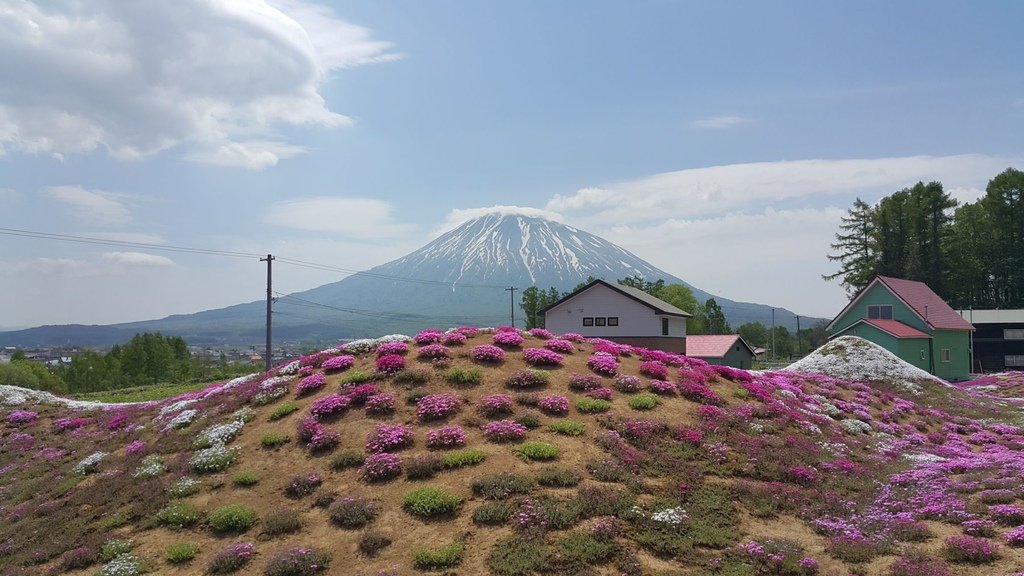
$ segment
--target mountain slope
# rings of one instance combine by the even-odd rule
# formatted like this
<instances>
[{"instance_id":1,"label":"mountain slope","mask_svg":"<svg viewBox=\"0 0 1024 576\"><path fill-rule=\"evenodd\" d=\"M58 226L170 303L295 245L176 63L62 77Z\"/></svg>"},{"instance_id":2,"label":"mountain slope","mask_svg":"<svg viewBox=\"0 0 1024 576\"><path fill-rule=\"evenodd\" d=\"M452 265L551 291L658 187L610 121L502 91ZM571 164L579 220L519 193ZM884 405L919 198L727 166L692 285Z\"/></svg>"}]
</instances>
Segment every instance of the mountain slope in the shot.
<instances>
[{"instance_id":1,"label":"mountain slope","mask_svg":"<svg viewBox=\"0 0 1024 576\"><path fill-rule=\"evenodd\" d=\"M355 337L386 332L408 332L435 325L499 325L511 322L510 286L520 290L533 285L546 289L552 286L564 292L591 276L611 281L636 275L652 281L660 279L689 286L699 301L715 298L733 327L749 322L773 323L771 306L733 301L701 290L652 265L624 249L597 236L557 222L533 216L492 213L466 222L408 255L336 282L280 298L274 305L275 339L324 341L339 337ZM264 331L265 303L253 302L220 309L112 326L127 332L155 331L182 336L195 344L214 341L259 342ZM795 329L795 315L787 310L777 309L776 324ZM32 331L0 334L0 344L31 335ZM512 296L516 317L521 317L517 291Z\"/></svg>"}]
</instances>

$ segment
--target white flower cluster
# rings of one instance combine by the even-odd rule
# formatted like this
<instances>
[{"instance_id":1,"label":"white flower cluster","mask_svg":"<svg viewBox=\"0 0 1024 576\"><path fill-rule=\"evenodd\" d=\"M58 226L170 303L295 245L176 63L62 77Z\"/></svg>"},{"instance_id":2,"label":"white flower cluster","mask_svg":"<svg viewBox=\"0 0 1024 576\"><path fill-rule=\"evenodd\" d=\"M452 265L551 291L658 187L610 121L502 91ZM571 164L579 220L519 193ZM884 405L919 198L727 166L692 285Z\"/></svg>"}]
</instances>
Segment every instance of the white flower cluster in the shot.
<instances>
[{"instance_id":1,"label":"white flower cluster","mask_svg":"<svg viewBox=\"0 0 1024 576\"><path fill-rule=\"evenodd\" d=\"M229 448L222 444L216 444L212 446L198 451L190 458L189 463L190 468L198 472L214 472L221 471L234 462L237 457L237 450L233 448Z\"/></svg>"},{"instance_id":2,"label":"white flower cluster","mask_svg":"<svg viewBox=\"0 0 1024 576\"><path fill-rule=\"evenodd\" d=\"M293 376L299 372L300 366L300 362L296 360L292 362L277 370L277 375Z\"/></svg>"},{"instance_id":3,"label":"white flower cluster","mask_svg":"<svg viewBox=\"0 0 1024 576\"><path fill-rule=\"evenodd\" d=\"M904 454L903 457L914 462L943 462L947 460L946 458L938 455L925 453L917 453L915 454Z\"/></svg>"},{"instance_id":4,"label":"white flower cluster","mask_svg":"<svg viewBox=\"0 0 1024 576\"><path fill-rule=\"evenodd\" d=\"M801 428L808 433L812 435L821 435L822 433L821 429L816 425L810 422L801 422Z\"/></svg>"},{"instance_id":5,"label":"white flower cluster","mask_svg":"<svg viewBox=\"0 0 1024 576\"><path fill-rule=\"evenodd\" d=\"M199 480L184 476L179 479L166 490L171 497L181 497L193 494L197 491L201 483Z\"/></svg>"},{"instance_id":6,"label":"white flower cluster","mask_svg":"<svg viewBox=\"0 0 1024 576\"><path fill-rule=\"evenodd\" d=\"M117 556L110 561L103 565L99 573L102 576L135 576L144 573L144 568L142 560L131 554L125 553Z\"/></svg>"},{"instance_id":7,"label":"white flower cluster","mask_svg":"<svg viewBox=\"0 0 1024 576\"><path fill-rule=\"evenodd\" d=\"M860 420L847 418L839 422L846 432L853 434L868 434L873 428L866 422Z\"/></svg>"},{"instance_id":8,"label":"white flower cluster","mask_svg":"<svg viewBox=\"0 0 1024 576\"><path fill-rule=\"evenodd\" d=\"M373 339L362 339L356 340L346 343L341 346L341 350L347 353L359 355L371 352L380 344L394 342L407 342L411 340L409 336L398 334L392 334Z\"/></svg>"},{"instance_id":9,"label":"white flower cluster","mask_svg":"<svg viewBox=\"0 0 1024 576\"><path fill-rule=\"evenodd\" d=\"M688 515L684 509L680 507L674 507L661 510L652 514L651 519L656 522L677 525L688 519Z\"/></svg>"},{"instance_id":10,"label":"white flower cluster","mask_svg":"<svg viewBox=\"0 0 1024 576\"><path fill-rule=\"evenodd\" d=\"M199 400L195 399L188 399L171 403L161 408L159 415L164 417L168 414L182 410L194 404Z\"/></svg>"},{"instance_id":11,"label":"white flower cluster","mask_svg":"<svg viewBox=\"0 0 1024 576\"><path fill-rule=\"evenodd\" d=\"M93 473L97 470L100 463L108 454L107 452L97 451L84 458L74 467L74 471L79 474L89 474Z\"/></svg>"},{"instance_id":12,"label":"white flower cluster","mask_svg":"<svg viewBox=\"0 0 1024 576\"><path fill-rule=\"evenodd\" d=\"M164 430L184 428L193 422L198 416L198 410L194 409L187 409L177 415L169 421Z\"/></svg>"},{"instance_id":13,"label":"white flower cluster","mask_svg":"<svg viewBox=\"0 0 1024 576\"><path fill-rule=\"evenodd\" d=\"M254 419L256 415L255 411L251 408L246 406L239 409L235 411L232 415L232 420L240 422L245 423L250 421Z\"/></svg>"},{"instance_id":14,"label":"white flower cluster","mask_svg":"<svg viewBox=\"0 0 1024 576\"><path fill-rule=\"evenodd\" d=\"M881 381L890 383L914 394L923 392L919 383L933 383L945 386L950 384L906 362L885 348L856 336L842 336L830 341L804 358L786 367L783 371L806 372L816 372L847 380L855 381L876 382Z\"/></svg>"},{"instance_id":15,"label":"white flower cluster","mask_svg":"<svg viewBox=\"0 0 1024 576\"><path fill-rule=\"evenodd\" d=\"M749 424L749 432L753 434L762 434L764 431L764 426L759 423L754 422Z\"/></svg>"},{"instance_id":16,"label":"white flower cluster","mask_svg":"<svg viewBox=\"0 0 1024 576\"><path fill-rule=\"evenodd\" d=\"M235 420L225 424L216 424L208 427L199 434L194 442L194 446L202 448L206 448L214 446L223 446L232 441L244 425L243 421Z\"/></svg>"},{"instance_id":17,"label":"white flower cluster","mask_svg":"<svg viewBox=\"0 0 1024 576\"><path fill-rule=\"evenodd\" d=\"M775 392L778 396L793 399L797 397L795 393L789 390L780 389Z\"/></svg>"},{"instance_id":18,"label":"white flower cluster","mask_svg":"<svg viewBox=\"0 0 1024 576\"><path fill-rule=\"evenodd\" d=\"M166 472L166 468L157 455L150 455L143 459L143 460L138 468L134 472L133 477L138 478L153 478Z\"/></svg>"},{"instance_id":19,"label":"white flower cluster","mask_svg":"<svg viewBox=\"0 0 1024 576\"><path fill-rule=\"evenodd\" d=\"M809 406L810 410L827 415L834 418L839 416L843 413L839 408L830 402L824 396L818 395L812 395L811 397L817 401L817 404L810 404Z\"/></svg>"},{"instance_id":20,"label":"white flower cluster","mask_svg":"<svg viewBox=\"0 0 1024 576\"><path fill-rule=\"evenodd\" d=\"M229 381L220 386L220 391L225 390L233 388L247 383L256 378L260 376L260 373L254 373L248 375L236 378Z\"/></svg>"},{"instance_id":21,"label":"white flower cluster","mask_svg":"<svg viewBox=\"0 0 1024 576\"><path fill-rule=\"evenodd\" d=\"M848 452L848 445L841 443L819 442L819 446L824 450L834 455L840 455L844 454Z\"/></svg>"},{"instance_id":22,"label":"white flower cluster","mask_svg":"<svg viewBox=\"0 0 1024 576\"><path fill-rule=\"evenodd\" d=\"M251 403L260 406L268 404L284 396L288 392L288 388L284 386L277 387L259 391L251 398Z\"/></svg>"}]
</instances>

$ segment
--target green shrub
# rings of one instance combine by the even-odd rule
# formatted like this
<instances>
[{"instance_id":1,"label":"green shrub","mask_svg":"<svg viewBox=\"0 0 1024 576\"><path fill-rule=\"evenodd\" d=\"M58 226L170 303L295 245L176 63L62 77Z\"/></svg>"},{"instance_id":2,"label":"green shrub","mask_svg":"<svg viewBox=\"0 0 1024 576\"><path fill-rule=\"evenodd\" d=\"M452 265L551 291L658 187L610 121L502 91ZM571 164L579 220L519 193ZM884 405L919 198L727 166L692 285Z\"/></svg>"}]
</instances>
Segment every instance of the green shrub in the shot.
<instances>
[{"instance_id":1,"label":"green shrub","mask_svg":"<svg viewBox=\"0 0 1024 576\"><path fill-rule=\"evenodd\" d=\"M391 538L379 532L368 530L361 535L358 541L358 547L361 553L370 557L375 556L378 552L392 543Z\"/></svg>"},{"instance_id":2,"label":"green shrub","mask_svg":"<svg viewBox=\"0 0 1024 576\"><path fill-rule=\"evenodd\" d=\"M100 558L106 562L111 560L118 556L129 552L133 549L135 544L133 540L127 539L115 539L106 540L100 549Z\"/></svg>"},{"instance_id":3,"label":"green shrub","mask_svg":"<svg viewBox=\"0 0 1024 576\"><path fill-rule=\"evenodd\" d=\"M416 386L428 383L433 374L428 370L424 369L407 369L394 374L393 381L398 384L403 384L409 386Z\"/></svg>"},{"instance_id":4,"label":"green shrub","mask_svg":"<svg viewBox=\"0 0 1024 576\"><path fill-rule=\"evenodd\" d=\"M542 423L540 414L531 410L524 413L514 418L514 421L529 429L535 429L541 426Z\"/></svg>"},{"instance_id":5,"label":"green shrub","mask_svg":"<svg viewBox=\"0 0 1024 576\"><path fill-rule=\"evenodd\" d=\"M373 379L373 373L363 370L352 370L345 374L340 380L341 384L360 384L368 382Z\"/></svg>"},{"instance_id":6,"label":"green shrub","mask_svg":"<svg viewBox=\"0 0 1024 576\"><path fill-rule=\"evenodd\" d=\"M541 486L550 487L576 487L582 480L582 475L572 470L556 467L546 467L539 472L537 476L537 481Z\"/></svg>"},{"instance_id":7,"label":"green shrub","mask_svg":"<svg viewBox=\"0 0 1024 576\"><path fill-rule=\"evenodd\" d=\"M191 542L177 542L168 546L165 553L165 557L167 561L173 564L179 564L188 562L194 559L199 550L199 546Z\"/></svg>"},{"instance_id":8,"label":"green shrub","mask_svg":"<svg viewBox=\"0 0 1024 576\"><path fill-rule=\"evenodd\" d=\"M649 392L644 392L629 397L628 402L629 406L635 410L645 411L653 409L659 405L661 401L657 395Z\"/></svg>"},{"instance_id":9,"label":"green shrub","mask_svg":"<svg viewBox=\"0 0 1024 576\"><path fill-rule=\"evenodd\" d=\"M616 552L616 547L613 541L598 539L590 534L577 532L566 535L563 539L558 542L555 548L557 553L569 563L584 566L596 565L608 560Z\"/></svg>"},{"instance_id":10,"label":"green shrub","mask_svg":"<svg viewBox=\"0 0 1024 576\"><path fill-rule=\"evenodd\" d=\"M287 534L296 532L301 528L302 524L301 517L298 511L290 508L275 510L265 514L261 521L262 530L264 534L273 535Z\"/></svg>"},{"instance_id":11,"label":"green shrub","mask_svg":"<svg viewBox=\"0 0 1024 576\"><path fill-rule=\"evenodd\" d=\"M208 520L211 528L216 532L224 533L231 532L237 533L246 531L254 525L257 519L257 515L255 511L248 507L240 504L229 504L221 507L213 511L209 516Z\"/></svg>"},{"instance_id":12,"label":"green shrub","mask_svg":"<svg viewBox=\"0 0 1024 576\"><path fill-rule=\"evenodd\" d=\"M482 381L483 373L478 367L467 368L453 367L445 372L445 380L452 385L461 386L473 386L477 385Z\"/></svg>"},{"instance_id":13,"label":"green shrub","mask_svg":"<svg viewBox=\"0 0 1024 576\"><path fill-rule=\"evenodd\" d=\"M475 509L473 513L473 520L475 524L492 525L501 525L507 522L515 512L516 508L508 502L500 501L496 502L486 502Z\"/></svg>"},{"instance_id":14,"label":"green shrub","mask_svg":"<svg viewBox=\"0 0 1024 576\"><path fill-rule=\"evenodd\" d=\"M615 483L626 482L632 474L616 460L608 459L593 459L586 462L586 468L597 481L604 482Z\"/></svg>"},{"instance_id":15,"label":"green shrub","mask_svg":"<svg viewBox=\"0 0 1024 576\"><path fill-rule=\"evenodd\" d=\"M202 513L194 506L188 503L181 501L173 501L157 512L157 519L160 524L181 528L193 525L202 518Z\"/></svg>"},{"instance_id":16,"label":"green shrub","mask_svg":"<svg viewBox=\"0 0 1024 576\"><path fill-rule=\"evenodd\" d=\"M166 491L171 498L182 498L196 494L200 489L201 481L185 476L175 481L172 485L168 487Z\"/></svg>"},{"instance_id":17,"label":"green shrub","mask_svg":"<svg viewBox=\"0 0 1024 576\"><path fill-rule=\"evenodd\" d=\"M461 449L445 453L441 457L441 465L443 468L450 469L480 464L486 459L487 455L485 451L477 449Z\"/></svg>"},{"instance_id":18,"label":"green shrub","mask_svg":"<svg viewBox=\"0 0 1024 576\"><path fill-rule=\"evenodd\" d=\"M330 464L332 469L337 470L341 470L361 467L365 460L365 456L359 452L348 450L350 451L343 451L334 456Z\"/></svg>"},{"instance_id":19,"label":"green shrub","mask_svg":"<svg viewBox=\"0 0 1024 576\"><path fill-rule=\"evenodd\" d=\"M442 469L442 458L435 454L425 454L404 458L403 465L408 479L415 480L431 478Z\"/></svg>"},{"instance_id":20,"label":"green shrub","mask_svg":"<svg viewBox=\"0 0 1024 576\"><path fill-rule=\"evenodd\" d=\"M424 518L454 514L462 504L463 499L440 489L429 487L425 487L413 491L406 494L403 500L403 507L412 514Z\"/></svg>"},{"instance_id":21,"label":"green shrub","mask_svg":"<svg viewBox=\"0 0 1024 576\"><path fill-rule=\"evenodd\" d=\"M407 404L412 405L417 405L420 399L431 394L426 390L418 389L410 392L406 395L405 399Z\"/></svg>"},{"instance_id":22,"label":"green shrub","mask_svg":"<svg viewBox=\"0 0 1024 576\"><path fill-rule=\"evenodd\" d=\"M379 508L375 501L360 496L351 496L337 500L328 507L328 515L335 524L343 528L358 528L366 525L373 521L379 512Z\"/></svg>"},{"instance_id":23,"label":"green shrub","mask_svg":"<svg viewBox=\"0 0 1024 576\"><path fill-rule=\"evenodd\" d=\"M489 500L504 500L514 495L530 493L534 488L534 482L528 477L507 472L483 477L474 480L472 484L473 494Z\"/></svg>"},{"instance_id":24,"label":"green shrub","mask_svg":"<svg viewBox=\"0 0 1024 576\"><path fill-rule=\"evenodd\" d=\"M600 399L588 398L583 398L576 401L575 406L577 411L586 414L606 412L611 409L612 405L610 401Z\"/></svg>"},{"instance_id":25,"label":"green shrub","mask_svg":"<svg viewBox=\"0 0 1024 576\"><path fill-rule=\"evenodd\" d=\"M252 472L240 472L234 476L232 481L236 486L245 487L250 487L256 485L260 480L259 474Z\"/></svg>"},{"instance_id":26,"label":"green shrub","mask_svg":"<svg viewBox=\"0 0 1024 576\"><path fill-rule=\"evenodd\" d=\"M271 558L264 570L265 576L310 576L327 569L332 559L330 553L323 550L306 547L299 547L282 551Z\"/></svg>"},{"instance_id":27,"label":"green shrub","mask_svg":"<svg viewBox=\"0 0 1024 576\"><path fill-rule=\"evenodd\" d=\"M552 432L567 436L579 436L583 434L585 430L585 424L575 420L568 419L556 421L547 428Z\"/></svg>"},{"instance_id":28,"label":"green shrub","mask_svg":"<svg viewBox=\"0 0 1024 576\"><path fill-rule=\"evenodd\" d=\"M690 536L694 545L710 548L724 548L736 542L740 538L739 529L740 518L735 506L735 497L728 488L714 485L704 485L693 493L690 498L689 509L691 517L690 524Z\"/></svg>"},{"instance_id":29,"label":"green shrub","mask_svg":"<svg viewBox=\"0 0 1024 576\"><path fill-rule=\"evenodd\" d=\"M632 539L640 546L646 549L655 555L664 558L671 558L681 561L685 561L691 558L694 553L694 545L692 540L681 527L663 523L648 522L642 525L632 533Z\"/></svg>"},{"instance_id":30,"label":"green shrub","mask_svg":"<svg viewBox=\"0 0 1024 576\"><path fill-rule=\"evenodd\" d=\"M266 433L262 436L261 443L262 447L269 449L277 448L291 441L291 439L289 435L285 433Z\"/></svg>"},{"instance_id":31,"label":"green shrub","mask_svg":"<svg viewBox=\"0 0 1024 576\"><path fill-rule=\"evenodd\" d=\"M550 443L535 441L531 441L523 444L514 450L517 455L527 460L540 460L545 461L557 459L561 451L558 446Z\"/></svg>"},{"instance_id":32,"label":"green shrub","mask_svg":"<svg viewBox=\"0 0 1024 576\"><path fill-rule=\"evenodd\" d=\"M531 576L545 566L548 560L548 554L544 547L539 543L518 538L512 538L498 542L492 549L487 561L488 566L495 576Z\"/></svg>"},{"instance_id":33,"label":"green shrub","mask_svg":"<svg viewBox=\"0 0 1024 576\"><path fill-rule=\"evenodd\" d=\"M414 555L414 566L419 569L423 569L427 570L432 569L451 568L461 563L462 557L464 550L464 544L458 541L442 548L429 550L417 550Z\"/></svg>"},{"instance_id":34,"label":"green shrub","mask_svg":"<svg viewBox=\"0 0 1024 576\"><path fill-rule=\"evenodd\" d=\"M270 413L269 418L270 421L275 421L281 419L298 410L299 408L297 404L293 401L287 401L287 402L280 404Z\"/></svg>"},{"instance_id":35,"label":"green shrub","mask_svg":"<svg viewBox=\"0 0 1024 576\"><path fill-rule=\"evenodd\" d=\"M571 528L578 524L581 518L581 507L578 501L574 500L565 500L549 497L543 497L538 501L540 514L544 519L549 529L554 530L562 530Z\"/></svg>"}]
</instances>

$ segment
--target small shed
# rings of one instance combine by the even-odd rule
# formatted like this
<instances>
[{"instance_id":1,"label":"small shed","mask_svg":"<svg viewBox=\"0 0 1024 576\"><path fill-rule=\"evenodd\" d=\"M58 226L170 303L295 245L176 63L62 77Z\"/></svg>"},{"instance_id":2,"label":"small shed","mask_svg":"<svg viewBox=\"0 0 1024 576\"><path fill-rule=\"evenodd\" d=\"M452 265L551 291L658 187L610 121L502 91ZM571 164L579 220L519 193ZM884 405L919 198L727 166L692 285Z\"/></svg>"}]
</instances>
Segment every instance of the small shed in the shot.
<instances>
[{"instance_id":1,"label":"small shed","mask_svg":"<svg viewBox=\"0 0 1024 576\"><path fill-rule=\"evenodd\" d=\"M757 353L739 334L730 334L728 335L691 335L687 337L687 356L701 359L711 364L728 366L747 370L751 369Z\"/></svg>"},{"instance_id":2,"label":"small shed","mask_svg":"<svg viewBox=\"0 0 1024 576\"><path fill-rule=\"evenodd\" d=\"M602 280L596 280L543 309L546 329L556 333L575 332L587 337L604 338L625 344L680 353L686 353L686 321L691 314L636 288Z\"/></svg>"},{"instance_id":3,"label":"small shed","mask_svg":"<svg viewBox=\"0 0 1024 576\"><path fill-rule=\"evenodd\" d=\"M976 330L973 336L973 372L999 372L1011 370L1024 370L1024 309L960 310L961 317L975 326Z\"/></svg>"}]
</instances>

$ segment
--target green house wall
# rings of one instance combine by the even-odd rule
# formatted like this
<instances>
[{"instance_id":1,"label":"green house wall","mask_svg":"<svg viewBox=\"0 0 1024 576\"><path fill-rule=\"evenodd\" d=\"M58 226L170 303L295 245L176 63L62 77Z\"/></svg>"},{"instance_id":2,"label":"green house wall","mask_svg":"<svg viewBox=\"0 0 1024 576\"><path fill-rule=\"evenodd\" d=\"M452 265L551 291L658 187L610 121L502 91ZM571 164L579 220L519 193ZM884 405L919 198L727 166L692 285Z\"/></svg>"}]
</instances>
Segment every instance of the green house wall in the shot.
<instances>
[{"instance_id":1,"label":"green house wall","mask_svg":"<svg viewBox=\"0 0 1024 576\"><path fill-rule=\"evenodd\" d=\"M970 332L961 330L933 330L910 308L880 283L875 283L861 296L856 305L835 320L832 329L832 334L855 335L882 346L907 362L944 379L954 381L967 379L970 372ZM893 305L893 319L930 335L931 339L917 338L897 338L870 325L860 324L843 332L848 327L867 317L867 308L871 305ZM942 362L942 349L950 349L950 361Z\"/></svg>"},{"instance_id":2,"label":"green house wall","mask_svg":"<svg viewBox=\"0 0 1024 576\"><path fill-rule=\"evenodd\" d=\"M727 366L746 370L750 370L753 365L754 355L741 343L733 346L725 356L721 357L697 357L711 364ZM739 351L736 350L737 345L739 346Z\"/></svg>"}]
</instances>

